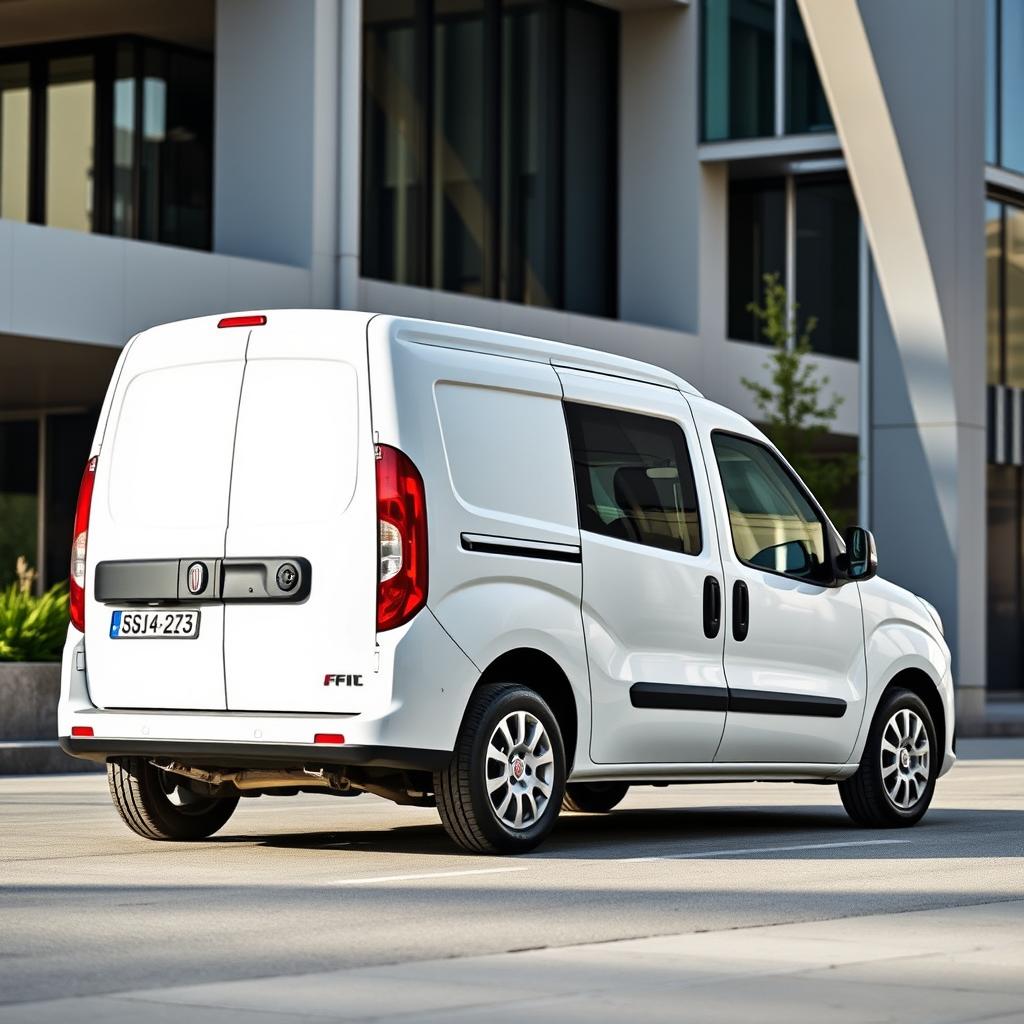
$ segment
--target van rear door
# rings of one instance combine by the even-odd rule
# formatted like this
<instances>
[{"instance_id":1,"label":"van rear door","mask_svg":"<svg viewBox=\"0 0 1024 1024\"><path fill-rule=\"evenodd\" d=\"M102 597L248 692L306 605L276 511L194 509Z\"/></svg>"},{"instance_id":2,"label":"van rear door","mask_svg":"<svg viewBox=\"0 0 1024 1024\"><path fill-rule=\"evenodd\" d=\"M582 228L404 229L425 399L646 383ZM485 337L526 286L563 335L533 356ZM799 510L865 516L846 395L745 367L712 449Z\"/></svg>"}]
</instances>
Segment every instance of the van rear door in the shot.
<instances>
[{"instance_id":1,"label":"van rear door","mask_svg":"<svg viewBox=\"0 0 1024 1024\"><path fill-rule=\"evenodd\" d=\"M88 581L86 589L86 652L90 694L98 707L213 710L225 708L223 653L223 606L217 601L177 601L176 582L194 560L203 560L209 574L224 552L234 431L243 373L247 329L217 330L215 317L157 327L138 336L127 353L114 392L97 462L88 540ZM199 631L195 638L139 638L116 628L118 612L154 609L153 601L164 601L163 608L200 610ZM102 563L119 575L108 586L112 594L105 603L97 598L96 566Z\"/></svg>"},{"instance_id":2,"label":"van rear door","mask_svg":"<svg viewBox=\"0 0 1024 1024\"><path fill-rule=\"evenodd\" d=\"M225 619L224 652L228 709L234 711L340 713L365 712L376 696L371 680L375 650L378 542L377 537L375 451L370 416L366 314L286 310L269 314L267 325L252 330L238 415L225 553ZM287 591L289 564L301 577Z\"/></svg>"}]
</instances>

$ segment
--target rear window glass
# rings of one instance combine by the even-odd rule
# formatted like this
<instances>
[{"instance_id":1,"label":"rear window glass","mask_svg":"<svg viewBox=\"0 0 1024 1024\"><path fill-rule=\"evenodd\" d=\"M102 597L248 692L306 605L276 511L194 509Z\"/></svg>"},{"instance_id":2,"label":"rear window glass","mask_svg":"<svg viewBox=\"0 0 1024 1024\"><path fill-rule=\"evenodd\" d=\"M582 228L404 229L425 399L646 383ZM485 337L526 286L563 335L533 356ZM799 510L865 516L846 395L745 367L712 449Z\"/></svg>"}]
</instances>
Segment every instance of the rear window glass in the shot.
<instances>
[{"instance_id":1,"label":"rear window glass","mask_svg":"<svg viewBox=\"0 0 1024 1024\"><path fill-rule=\"evenodd\" d=\"M575 476L581 529L601 535L690 555L699 553L702 547L700 519L691 463L682 429L670 420L576 403L565 403Z\"/></svg>"}]
</instances>

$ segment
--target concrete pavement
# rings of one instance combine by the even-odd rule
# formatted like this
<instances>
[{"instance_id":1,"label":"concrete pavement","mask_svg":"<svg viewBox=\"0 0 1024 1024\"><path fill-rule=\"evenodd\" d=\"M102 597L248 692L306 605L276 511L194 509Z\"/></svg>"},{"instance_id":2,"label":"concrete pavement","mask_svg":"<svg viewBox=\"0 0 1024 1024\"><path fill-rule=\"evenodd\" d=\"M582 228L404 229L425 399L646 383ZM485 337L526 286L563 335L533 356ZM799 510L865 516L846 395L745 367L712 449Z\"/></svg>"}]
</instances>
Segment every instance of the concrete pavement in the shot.
<instances>
[{"instance_id":1,"label":"concrete pavement","mask_svg":"<svg viewBox=\"0 0 1024 1024\"><path fill-rule=\"evenodd\" d=\"M351 800L319 796L246 800L222 834L206 844L150 844L126 832L110 807L102 777L0 779L0 1022L81 1019L226 1021L295 1019L303 1016L382 1020L673 1020L800 1019L812 1009L845 1020L1024 1020L1024 740L981 740L963 744L966 758L939 785L935 805L923 824L909 831L867 831L851 828L832 787L780 785L693 786L634 790L620 810L606 816L565 816L550 841L535 855L514 859L475 858L453 849L430 810L399 808L368 796Z\"/></svg>"}]
</instances>

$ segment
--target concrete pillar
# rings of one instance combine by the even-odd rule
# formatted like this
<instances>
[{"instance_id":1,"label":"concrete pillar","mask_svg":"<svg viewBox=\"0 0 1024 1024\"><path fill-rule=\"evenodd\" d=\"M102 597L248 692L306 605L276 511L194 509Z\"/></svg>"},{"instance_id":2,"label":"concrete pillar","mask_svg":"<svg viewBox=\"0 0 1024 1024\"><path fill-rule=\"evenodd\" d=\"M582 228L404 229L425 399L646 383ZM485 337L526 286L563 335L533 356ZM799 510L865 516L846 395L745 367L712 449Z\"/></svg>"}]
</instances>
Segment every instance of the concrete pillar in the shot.
<instances>
[{"instance_id":1,"label":"concrete pillar","mask_svg":"<svg viewBox=\"0 0 1024 1024\"><path fill-rule=\"evenodd\" d=\"M339 3L349 7L351 0L313 0L284 4L274 0L217 0L215 65L214 248L219 252L306 267L312 271L311 302L318 306L335 306L337 286L335 260L338 249L338 99L339 21Z\"/></svg>"},{"instance_id":2,"label":"concrete pillar","mask_svg":"<svg viewBox=\"0 0 1024 1024\"><path fill-rule=\"evenodd\" d=\"M698 326L698 252L700 168L697 158L697 105L694 101L697 58L697 19L694 9L675 7L623 12L621 23L619 206L619 319L696 333Z\"/></svg>"},{"instance_id":3,"label":"concrete pillar","mask_svg":"<svg viewBox=\"0 0 1024 1024\"><path fill-rule=\"evenodd\" d=\"M340 49L339 152L339 210L338 233L339 243L337 273L338 303L341 308L352 309L359 307L358 290L360 266L361 180L362 32L362 0L343 0L340 15Z\"/></svg>"},{"instance_id":4,"label":"concrete pillar","mask_svg":"<svg viewBox=\"0 0 1024 1024\"><path fill-rule=\"evenodd\" d=\"M983 240L984 22L974 5L947 0L798 0L840 137L872 253L875 293L872 308L872 524L877 535L882 574L921 593L939 608L953 653L962 713L977 714L982 706L985 680L985 626L984 261Z\"/></svg>"}]
</instances>

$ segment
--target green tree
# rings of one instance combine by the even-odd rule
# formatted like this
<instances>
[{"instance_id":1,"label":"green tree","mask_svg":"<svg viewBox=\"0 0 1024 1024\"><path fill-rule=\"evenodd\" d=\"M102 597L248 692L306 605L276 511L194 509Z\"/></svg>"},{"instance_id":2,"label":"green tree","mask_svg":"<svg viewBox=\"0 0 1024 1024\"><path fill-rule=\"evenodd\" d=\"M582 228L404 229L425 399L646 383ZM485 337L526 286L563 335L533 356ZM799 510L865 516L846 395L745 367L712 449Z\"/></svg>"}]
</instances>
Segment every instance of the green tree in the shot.
<instances>
[{"instance_id":1,"label":"green tree","mask_svg":"<svg viewBox=\"0 0 1024 1024\"><path fill-rule=\"evenodd\" d=\"M854 453L821 453L820 446L844 398L834 392L828 399L823 396L829 382L808 357L811 352L810 338L817 324L816 317L810 316L799 326L797 305L789 303L787 292L777 274L765 274L763 280L764 287L762 303L750 303L747 308L760 324L762 334L774 348L765 366L770 376L767 384L742 377L742 383L752 393L764 431L784 454L840 529L853 520L853 510L842 503L844 494L858 471L858 456Z\"/></svg>"}]
</instances>

